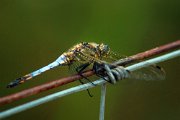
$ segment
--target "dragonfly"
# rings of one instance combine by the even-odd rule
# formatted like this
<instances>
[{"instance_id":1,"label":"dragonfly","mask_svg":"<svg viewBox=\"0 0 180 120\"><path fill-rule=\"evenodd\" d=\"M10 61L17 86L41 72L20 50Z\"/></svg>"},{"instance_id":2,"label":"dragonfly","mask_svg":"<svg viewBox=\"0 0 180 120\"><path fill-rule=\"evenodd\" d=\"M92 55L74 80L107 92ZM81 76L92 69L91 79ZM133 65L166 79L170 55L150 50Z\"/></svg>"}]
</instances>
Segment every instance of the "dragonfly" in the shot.
<instances>
[{"instance_id":1,"label":"dragonfly","mask_svg":"<svg viewBox=\"0 0 180 120\"><path fill-rule=\"evenodd\" d=\"M99 44L94 42L82 42L75 45L61 55L53 62L35 71L25 75L22 77L18 78L11 82L7 85L7 88L11 88L23 83L35 77L36 76L40 75L40 74L59 66L69 66L70 68L75 70L81 76L89 81L89 79L88 79L81 74L86 70L86 69L90 67L95 71L97 76L104 78L105 74L101 74L103 73L98 71L100 71L99 68L102 68L101 71L103 68L103 65L108 65L110 66L112 62L118 60L119 58L122 59L127 58L119 55L112 51L111 50L109 46L103 43ZM130 78L146 80L158 80L163 79L165 78L165 74L164 70L160 67L155 65L147 67L143 68L145 69L134 71L130 74Z\"/></svg>"}]
</instances>

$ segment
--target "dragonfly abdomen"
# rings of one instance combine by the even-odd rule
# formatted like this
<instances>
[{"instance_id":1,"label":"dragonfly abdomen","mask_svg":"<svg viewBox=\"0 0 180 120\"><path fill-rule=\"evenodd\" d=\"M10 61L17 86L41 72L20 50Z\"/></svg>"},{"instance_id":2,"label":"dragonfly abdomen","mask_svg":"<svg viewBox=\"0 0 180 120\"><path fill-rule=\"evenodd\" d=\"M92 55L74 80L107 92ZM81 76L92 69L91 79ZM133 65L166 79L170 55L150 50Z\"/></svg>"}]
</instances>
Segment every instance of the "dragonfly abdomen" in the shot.
<instances>
[{"instance_id":1,"label":"dragonfly abdomen","mask_svg":"<svg viewBox=\"0 0 180 120\"><path fill-rule=\"evenodd\" d=\"M56 61L40 69L26 75L22 77L18 78L7 85L7 88L11 88L23 83L28 80L34 77L39 75L44 72L49 70L59 65L60 64Z\"/></svg>"},{"instance_id":2,"label":"dragonfly abdomen","mask_svg":"<svg viewBox=\"0 0 180 120\"><path fill-rule=\"evenodd\" d=\"M28 80L34 77L39 75L44 72L56 67L60 65L62 65L66 64L66 57L63 55L62 55L57 59L55 59L57 60L44 67L39 69L40 70L37 70L22 77L16 79L7 85L7 88L11 88L23 83Z\"/></svg>"}]
</instances>

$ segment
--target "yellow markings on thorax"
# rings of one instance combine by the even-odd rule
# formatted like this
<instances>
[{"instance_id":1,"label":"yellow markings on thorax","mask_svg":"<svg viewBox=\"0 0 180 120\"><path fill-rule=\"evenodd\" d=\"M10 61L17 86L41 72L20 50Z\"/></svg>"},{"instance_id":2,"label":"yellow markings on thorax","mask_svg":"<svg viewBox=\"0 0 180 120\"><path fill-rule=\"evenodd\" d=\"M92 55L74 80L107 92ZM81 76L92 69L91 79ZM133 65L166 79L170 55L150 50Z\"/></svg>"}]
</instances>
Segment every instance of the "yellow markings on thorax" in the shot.
<instances>
[{"instance_id":1,"label":"yellow markings on thorax","mask_svg":"<svg viewBox=\"0 0 180 120\"><path fill-rule=\"evenodd\" d=\"M76 59L76 60L89 61L93 61L91 62L97 61L95 62L99 62L102 60L99 60L100 56L98 51L96 49L99 44L98 44L91 42L92 43L87 43L89 44L85 45L82 43L77 44L75 45L66 52L62 54L65 56L66 56L66 61L65 61L67 64L70 63ZM80 58L77 57L79 56Z\"/></svg>"}]
</instances>

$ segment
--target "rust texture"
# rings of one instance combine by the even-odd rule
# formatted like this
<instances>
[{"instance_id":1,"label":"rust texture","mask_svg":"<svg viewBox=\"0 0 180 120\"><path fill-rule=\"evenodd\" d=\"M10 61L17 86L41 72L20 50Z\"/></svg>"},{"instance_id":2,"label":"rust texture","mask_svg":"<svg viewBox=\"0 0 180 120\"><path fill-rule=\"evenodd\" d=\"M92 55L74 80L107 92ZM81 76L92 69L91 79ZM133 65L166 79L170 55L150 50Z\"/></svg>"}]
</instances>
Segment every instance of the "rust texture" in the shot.
<instances>
[{"instance_id":1,"label":"rust texture","mask_svg":"<svg viewBox=\"0 0 180 120\"><path fill-rule=\"evenodd\" d=\"M40 93L44 91L45 91L61 86L77 80L82 79L82 77L78 75L75 75L71 76L59 79L59 80L52 81L38 86L21 91L17 93L16 93L3 97L0 98L0 105L2 105L7 104L20 99L23 98ZM129 57L123 60L118 61L112 64L125 65L131 63L137 60L141 60L152 57L153 56L160 54L164 52L169 52L167 51L173 50L179 48L180 48L180 40L177 40L177 41L164 45L154 48L144 52L139 53L135 55ZM88 71L82 74L86 77L92 76L95 73L92 71Z\"/></svg>"},{"instance_id":2,"label":"rust texture","mask_svg":"<svg viewBox=\"0 0 180 120\"><path fill-rule=\"evenodd\" d=\"M75 75L71 76L59 79L59 80L52 81L38 86L24 90L17 93L16 93L3 97L0 98L0 106L6 104L7 104L20 99L23 98L36 94L40 93L44 91L46 91L50 89L57 88L55 87L61 86L65 84L67 84L76 80L82 79L83 78L79 75ZM95 73L91 71L89 71L83 74L83 75L88 77L89 76L93 75Z\"/></svg>"},{"instance_id":3,"label":"rust texture","mask_svg":"<svg viewBox=\"0 0 180 120\"><path fill-rule=\"evenodd\" d=\"M171 43L167 44L151 49L144 52L139 53L135 55L133 55L129 57L124 59L125 60L120 60L112 64L119 65L123 65L123 66L128 64L139 60L143 60L147 58L153 57L153 56L161 54L165 52L172 51L172 50L180 48L180 40L176 40L178 41L175 41Z\"/></svg>"}]
</instances>

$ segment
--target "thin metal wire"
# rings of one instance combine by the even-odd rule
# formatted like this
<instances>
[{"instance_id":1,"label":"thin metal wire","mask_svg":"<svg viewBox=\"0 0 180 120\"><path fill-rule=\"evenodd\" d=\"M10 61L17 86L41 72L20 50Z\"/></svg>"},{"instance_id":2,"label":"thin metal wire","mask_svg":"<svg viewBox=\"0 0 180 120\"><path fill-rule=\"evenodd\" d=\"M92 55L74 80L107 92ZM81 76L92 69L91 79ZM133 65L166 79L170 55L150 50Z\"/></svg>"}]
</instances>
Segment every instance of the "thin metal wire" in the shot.
<instances>
[{"instance_id":1,"label":"thin metal wire","mask_svg":"<svg viewBox=\"0 0 180 120\"><path fill-rule=\"evenodd\" d=\"M101 96L100 103L100 107L99 120L104 120L105 108L105 104L106 90L106 83L105 83L101 85Z\"/></svg>"},{"instance_id":2,"label":"thin metal wire","mask_svg":"<svg viewBox=\"0 0 180 120\"><path fill-rule=\"evenodd\" d=\"M151 59L138 63L130 66L126 68L127 70L132 71L145 67L152 65L152 63L155 64L161 62L163 62L167 60L172 59L176 57L179 57L180 55L180 49L175 51L174 51L164 55Z\"/></svg>"},{"instance_id":3,"label":"thin metal wire","mask_svg":"<svg viewBox=\"0 0 180 120\"><path fill-rule=\"evenodd\" d=\"M116 66L118 67L114 66L112 66L116 68L109 68L111 67L107 64L104 64L104 72L107 76L110 83L115 84L116 82L116 81L124 79L129 77L129 73L131 73L122 66Z\"/></svg>"},{"instance_id":4,"label":"thin metal wire","mask_svg":"<svg viewBox=\"0 0 180 120\"><path fill-rule=\"evenodd\" d=\"M96 87L92 84L101 85L107 82L108 81L102 80L104 79L100 79L95 81L92 83L94 84L90 83L85 84L70 88L66 90L61 91L47 96L41 98L30 102L10 109L2 112L0 112L0 119L5 118L7 117L15 114L26 110L37 106L47 102L52 101L64 96L74 93L84 90L94 87ZM141 62L127 67L125 69L132 71L136 70L137 69L141 69L139 68L145 67L149 65L156 64L156 63L165 61L173 58L178 57L180 56L180 50L177 50L169 53L155 58Z\"/></svg>"},{"instance_id":5,"label":"thin metal wire","mask_svg":"<svg viewBox=\"0 0 180 120\"><path fill-rule=\"evenodd\" d=\"M70 76L56 80L48 82L48 83L43 84L18 92L0 98L0 106L3 105L8 104L15 101L25 98L32 95L38 94L42 92L49 91L47 90L53 89L77 80L81 79L81 76L77 75L73 75L71 76ZM122 59L111 64L117 66L117 63L119 66L123 66L127 65L136 61L143 60L165 52L171 51L180 48L180 40L179 40L163 45L159 46L149 50L127 57L129 58ZM88 71L84 73L83 72L83 76L88 77L94 75L94 72L92 71ZM120 77L122 76L117 76Z\"/></svg>"},{"instance_id":6,"label":"thin metal wire","mask_svg":"<svg viewBox=\"0 0 180 120\"><path fill-rule=\"evenodd\" d=\"M89 89L98 85L100 85L104 83L106 83L106 81L102 79L95 81L94 82L81 85L74 87L58 92L54 93L49 95L33 101L26 103L10 109L2 112L0 112L0 119L5 118L7 117L18 113L29 109L35 107L44 103L46 103L50 101L52 101L64 96L78 92L88 89ZM94 84L96 85L93 85Z\"/></svg>"},{"instance_id":7,"label":"thin metal wire","mask_svg":"<svg viewBox=\"0 0 180 120\"><path fill-rule=\"evenodd\" d=\"M111 70L108 65L105 65L105 69L107 73L108 77L111 82L111 83L115 84L117 80L121 80L125 78L128 78L129 76L129 72L124 67L120 66L117 67ZM106 83L105 83L101 85L101 92L100 107L99 120L104 120L105 108L105 104L106 88ZM158 62L165 60L166 58L163 57L162 59L155 59L155 58L151 60L147 60L150 62L145 61L147 62L142 62L131 66L127 68L129 68L129 70L133 71L137 69L141 69L140 68L148 66L153 62L155 63ZM167 56L166 57L170 58L172 57L173 59L173 56ZM177 55L178 57L178 53L177 51Z\"/></svg>"}]
</instances>

